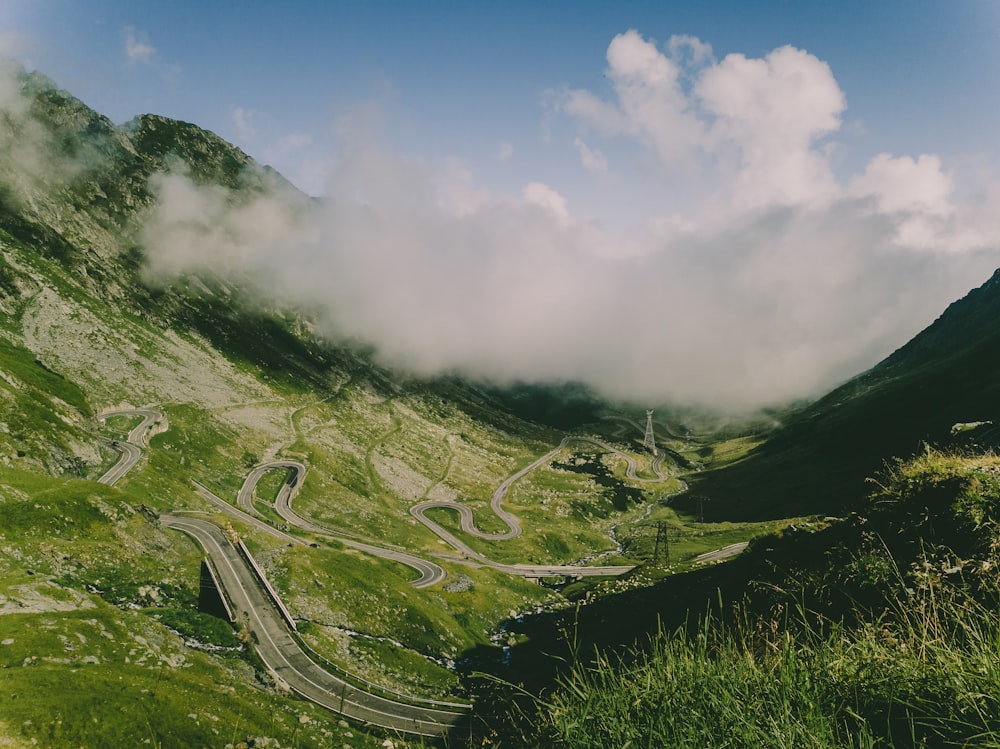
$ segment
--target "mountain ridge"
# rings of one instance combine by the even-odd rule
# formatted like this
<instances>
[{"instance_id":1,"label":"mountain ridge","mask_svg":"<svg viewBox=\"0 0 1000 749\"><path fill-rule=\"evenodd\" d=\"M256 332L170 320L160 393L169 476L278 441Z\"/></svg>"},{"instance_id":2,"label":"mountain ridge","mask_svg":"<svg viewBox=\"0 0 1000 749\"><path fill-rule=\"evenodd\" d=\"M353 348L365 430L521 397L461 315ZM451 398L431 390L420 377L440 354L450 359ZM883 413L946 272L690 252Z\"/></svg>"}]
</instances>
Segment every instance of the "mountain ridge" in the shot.
<instances>
[{"instance_id":1,"label":"mountain ridge","mask_svg":"<svg viewBox=\"0 0 1000 749\"><path fill-rule=\"evenodd\" d=\"M854 508L866 494L864 482L892 456L906 457L917 453L925 443L946 445L952 441L952 427L959 423L993 421L1000 415L1000 269L981 285L950 305L931 325L879 363L799 411L742 461L692 480L692 494L708 496L713 517L762 518L802 514L841 514Z\"/></svg>"},{"instance_id":2,"label":"mountain ridge","mask_svg":"<svg viewBox=\"0 0 1000 749\"><path fill-rule=\"evenodd\" d=\"M508 613L559 603L558 591L490 567L469 564L409 514L409 506L425 499L471 507L480 526L490 530L489 496L506 478L559 445L562 432L513 413L495 393L457 378L422 379L377 367L364 349L321 341L303 312L260 304L253 291L206 271L157 285L146 280L140 231L160 174L177 174L216 187L225 200L252 200L256 190L288 190L287 183L207 130L150 114L117 127L41 77L23 76L19 104L3 110L0 147L23 158L0 161L0 185L7 186L0 210L0 550L0 607L18 614L0 616L0 660L19 699L0 708L0 733L60 746L154 742L174 746L213 745L212 720L188 718L177 706L185 700L213 714L226 732L278 737L282 745L321 746L356 731L352 744L377 747L386 736L370 728L340 726L337 718L290 698L252 652L253 633L240 622L227 634L197 611L202 550L156 519L173 511L201 513L240 536L292 613L307 646L367 682L427 699L464 697L466 688L453 663L488 639ZM627 481L611 457L596 456L606 480L598 486L588 474L542 464L508 493L525 532L496 549L477 539L477 549L504 563L538 562L547 569L599 553L619 561L610 531L623 511L615 508L615 490ZM208 504L193 482L232 503L249 470L278 458L309 465L295 502L296 513L347 538L366 539L358 548L314 537L292 546ZM118 412L154 405L170 427L152 437L131 470L110 488L100 484L135 425ZM419 558L437 556L448 577L425 590L412 588L412 570L402 563L360 551L371 540ZM92 699L114 706L117 736L89 724L90 712L78 708L90 682ZM264 499L281 485L268 473L250 501L268 524L284 523ZM153 676L148 646L128 655L126 631L157 644L167 666ZM143 695L160 690L162 711L151 712L149 699L111 692L119 677ZM64 715L58 741L44 732L53 714ZM108 679L78 672L96 658ZM31 684L61 682L66 688L40 693ZM82 643L69 656L58 638ZM116 642L102 649L101 625ZM302 193L283 192L293 200L309 201ZM639 514L634 498L623 510ZM651 502L652 490L634 494Z\"/></svg>"},{"instance_id":3,"label":"mountain ridge","mask_svg":"<svg viewBox=\"0 0 1000 749\"><path fill-rule=\"evenodd\" d=\"M683 429L657 431L672 477L635 478L635 456L649 462L637 409L617 412L590 392L576 385L493 387L450 376L423 380L376 366L363 348L320 341L304 313L261 304L251 290L207 272L155 286L143 278L142 218L155 199L155 175L180 174L225 192L226 200L249 200L261 190L279 189L294 200L311 200L237 148L198 126L148 114L116 126L44 78L24 73L21 80L30 101L3 114L15 127L0 132L0 153L41 148L39 159L0 163L0 497L0 604L18 613L0 616L0 659L20 700L0 707L0 730L57 746L153 742L177 746L214 744L211 725L263 735L272 728L283 745L327 746L334 738L376 748L386 736L361 728L353 737L329 715L290 697L252 655L253 631L209 624L196 609L202 551L156 522L159 512L203 513L242 538L282 597L308 646L372 682L430 698L464 696L475 664L534 652L522 636L529 611L545 621L560 648L576 621L590 628L579 641L626 639L656 625L663 610L680 619L700 614L716 589L738 598L752 587L738 564L702 568L698 553L782 528L752 544L744 561L758 571L773 563L811 560L866 529L867 517L843 522L801 515L843 515L864 505L864 479L886 461L949 435L952 423L993 419L1000 404L995 320L1000 312L1000 271L882 363L801 410L751 454L719 470L713 448L725 440ZM416 591L408 568L308 534L292 546L207 504L192 482L230 503L248 472L275 459L309 466L294 507L321 527L429 557L448 572L447 583ZM486 532L502 535L501 520L487 511L499 485L525 533L498 547L481 538L469 540L474 552L513 565L602 559L643 565L622 580L535 585L463 559L412 517L409 509L430 503L436 526L462 534L450 505L468 507ZM111 443L125 441L135 425L109 408L155 404L170 422L114 488L97 483L117 458ZM270 501L286 484L270 473L244 501L265 526L281 522ZM87 697L112 703L121 733L97 733L81 706ZM573 441L566 432L601 435L586 448L542 466L538 459ZM991 464L967 468L963 488L994 484ZM65 736L53 738L33 729L64 707ZM770 525L703 524L697 517L779 519ZM737 454L746 435L736 428L725 444ZM39 694L32 685L61 683L68 689ZM947 513L937 485L930 483L938 512ZM114 676L145 696L130 699ZM159 688L164 716L150 711ZM955 528L978 522L967 512ZM537 465L515 485L504 482ZM183 705L199 705L192 720Z\"/></svg>"}]
</instances>

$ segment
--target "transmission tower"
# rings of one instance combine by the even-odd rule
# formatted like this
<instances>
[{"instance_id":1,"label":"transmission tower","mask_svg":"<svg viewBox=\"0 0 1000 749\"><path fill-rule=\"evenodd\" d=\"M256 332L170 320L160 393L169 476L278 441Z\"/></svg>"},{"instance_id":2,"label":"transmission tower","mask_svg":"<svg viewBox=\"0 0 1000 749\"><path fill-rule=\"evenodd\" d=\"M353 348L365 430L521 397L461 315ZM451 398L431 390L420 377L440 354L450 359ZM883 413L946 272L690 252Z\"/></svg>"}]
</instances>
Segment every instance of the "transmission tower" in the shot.
<instances>
[{"instance_id":1,"label":"transmission tower","mask_svg":"<svg viewBox=\"0 0 1000 749\"><path fill-rule=\"evenodd\" d=\"M653 427L653 410L646 410L647 419L644 440L644 446L656 457L658 453L655 441Z\"/></svg>"},{"instance_id":2,"label":"transmission tower","mask_svg":"<svg viewBox=\"0 0 1000 749\"><path fill-rule=\"evenodd\" d=\"M656 523L656 533L652 564L655 566L660 561L662 553L662 562L665 566L670 562L669 539L667 531L667 526L665 522L660 521Z\"/></svg>"}]
</instances>

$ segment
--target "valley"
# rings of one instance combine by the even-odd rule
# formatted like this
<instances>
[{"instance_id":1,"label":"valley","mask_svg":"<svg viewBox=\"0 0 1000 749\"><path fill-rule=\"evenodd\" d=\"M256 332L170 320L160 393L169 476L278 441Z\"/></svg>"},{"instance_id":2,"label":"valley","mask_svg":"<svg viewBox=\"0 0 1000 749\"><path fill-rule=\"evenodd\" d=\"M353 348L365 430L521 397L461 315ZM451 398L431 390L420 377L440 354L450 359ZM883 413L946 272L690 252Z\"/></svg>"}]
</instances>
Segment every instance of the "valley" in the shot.
<instances>
[{"instance_id":1,"label":"valley","mask_svg":"<svg viewBox=\"0 0 1000 749\"><path fill-rule=\"evenodd\" d=\"M319 547L314 539L334 548L352 549L406 565L421 575L410 584L419 589L446 583L448 574L442 565L397 549L384 548L355 534L341 536L292 510L292 501L307 484L308 467L298 460L276 459L251 467L231 504L195 481L194 488L208 504L205 509L160 513L159 520L167 527L192 535L207 552L217 569L225 569L223 589L234 611L235 624L246 627L261 659L280 683L290 683L294 692L353 719L405 733L432 734L450 730L461 714L436 714L408 703L385 704L375 712L364 704L365 687L350 686L370 683L353 673L349 662L332 674L315 665L316 654L310 660L290 637L297 639L297 621L266 581L267 596L248 597L248 589L255 587L254 575L238 572L239 556L223 550L226 540L218 522L236 539L233 524L251 537L261 535L288 546ZM665 485L673 479L662 470L665 453L660 451L655 459L647 458L654 475L650 479L637 476L639 461L632 455L593 437L564 437L556 447L503 480L491 494L488 507L508 525L508 532L491 536L478 531L468 507L453 501L427 500L410 506L410 513L459 552L459 556L435 554L456 564L486 567L509 575L540 579L579 579L590 576L604 577L628 573L634 565L606 566L498 564L473 550L454 535L422 515L428 507L462 508L460 533L495 542L514 539L522 535L519 521L502 506L513 486L561 455L571 455L570 445L602 449L630 482ZM160 410L122 410L101 414L102 421L115 421L123 437L110 443L123 457L98 480L113 485L135 467L151 434L163 435L160 440L170 439L169 419ZM285 477L276 487L273 481L266 496L274 495L273 502L257 499L262 479L270 473ZM648 503L638 517L647 518L655 503ZM369 685L376 695L385 694L385 687ZM445 483L447 472L432 487ZM215 523L200 518L216 516ZM305 531L306 537L288 534ZM294 411L288 421L294 427ZM140 420L135 427L126 422ZM266 645L259 643L266 634Z\"/></svg>"},{"instance_id":2,"label":"valley","mask_svg":"<svg viewBox=\"0 0 1000 749\"><path fill-rule=\"evenodd\" d=\"M614 402L576 383L491 382L459 372L425 376L385 364L365 342L332 337L309 308L281 305L251 281L205 269L152 278L142 239L157 203L156 181L176 169L240 207L274 191L305 215L313 202L219 137L186 123L148 115L118 127L40 76L23 72L17 77L25 106L8 116L61 142L60 158L89 155L60 181L45 181L0 162L0 744L14 746L620 746L655 738L665 746L706 746L740 720L757 727L739 745L758 746L770 730L794 745L931 745L997 736L998 672L972 644L996 642L997 482L1000 273L949 308L934 325L880 364L818 399L730 417L692 406ZM755 712L742 706L770 698L775 673L793 684ZM746 686L725 710L712 708L714 695ZM684 713L709 716L697 734L685 734ZM785 728L745 720L749 716L791 715ZM945 643L930 665L909 654ZM219 592L226 616L205 603ZM640 414L656 408L650 436ZM699 678L718 691L697 695Z\"/></svg>"},{"instance_id":3,"label":"valley","mask_svg":"<svg viewBox=\"0 0 1000 749\"><path fill-rule=\"evenodd\" d=\"M229 542L237 539L233 530L228 540L220 527L187 513L164 513L158 518L166 527L188 534L204 548L223 586L219 593L227 598L231 621L246 626L267 669L296 693L324 707L358 721L406 733L438 735L450 732L464 719L468 723L467 713L453 711L463 705L422 700L426 705L393 701L377 695L382 690L370 684L371 691L354 686L365 681L354 677L346 681L318 666L294 640L296 622L240 541L238 555ZM280 517L296 528L329 536L329 532L292 512L291 499L305 477L307 467L296 461L274 461L253 467L237 494L238 511L205 490L202 495L237 521L253 521L255 491L260 480L268 471L290 469L290 474L277 493L273 506ZM127 440L111 443L123 456L98 482L113 485L136 465L154 427L159 434L168 430L164 413L153 409L104 413L102 417L140 417L140 423L128 432ZM484 559L436 525L432 529L460 551L496 569L525 577L555 577L612 576L630 571L633 567L599 567L557 566L549 567L499 566ZM409 565L422 574L413 587L426 587L443 582L447 573L441 567L407 554L333 536L340 544ZM504 540L521 535L516 519L501 509L501 503L514 482L551 460L571 442L588 438L565 438L557 448L506 479L494 493L489 506L511 526L511 531L491 540ZM256 529L292 543L305 543L268 525L253 524ZM636 467L634 459L626 456L632 478ZM426 503L410 508L414 516L425 507ZM469 514L469 524L462 531L476 533ZM657 465L658 481L667 480ZM597 441L597 445L613 451L611 447ZM268 595L256 592L261 585Z\"/></svg>"}]
</instances>

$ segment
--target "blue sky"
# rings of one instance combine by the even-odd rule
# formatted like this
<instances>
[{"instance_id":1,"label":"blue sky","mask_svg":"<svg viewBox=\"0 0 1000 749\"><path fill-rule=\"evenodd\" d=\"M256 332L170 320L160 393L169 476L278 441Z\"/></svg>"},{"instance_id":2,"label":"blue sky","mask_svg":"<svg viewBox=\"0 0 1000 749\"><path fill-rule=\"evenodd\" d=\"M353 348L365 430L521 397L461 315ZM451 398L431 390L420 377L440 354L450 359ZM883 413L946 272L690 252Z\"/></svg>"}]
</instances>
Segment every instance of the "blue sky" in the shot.
<instances>
[{"instance_id":1,"label":"blue sky","mask_svg":"<svg viewBox=\"0 0 1000 749\"><path fill-rule=\"evenodd\" d=\"M382 108L382 136L404 154L417 158L458 157L504 184L568 176L573 149L562 122L551 122L544 104L546 91L566 86L602 90L606 49L613 36L632 29L663 44L671 35L692 35L711 45L717 58L736 51L754 57L790 43L828 62L847 99L844 165L856 165L877 152L965 154L995 149L1000 126L1000 96L996 96L1000 59L1000 4L992 0L841 2L523 2L501 3L427 2L137 2L125 0L8 0L0 15L0 30L19 34L19 57L118 123L146 111L195 122L224 136L318 192L322 185L302 165L329 158L337 143L331 135L335 118L369 101ZM515 158L501 170L494 157L508 143ZM282 147L282 138L302 144L308 137L310 146ZM235 124L241 110L245 127Z\"/></svg>"},{"instance_id":2,"label":"blue sky","mask_svg":"<svg viewBox=\"0 0 1000 749\"><path fill-rule=\"evenodd\" d=\"M817 394L880 360L1000 266L1000 178L996 172L1000 126L1000 2L985 0L611 2L128 2L124 0L6 0L0 8L0 51L41 72L117 123L147 111L193 122L230 140L310 193L335 198L324 213L295 224L279 200L236 214L177 175L164 179L148 239L153 269L167 275L207 263L217 272L239 259L241 274L258 272L273 292L323 308L328 332L372 341L388 363L427 373L457 370L499 379L582 379L611 395L743 407Z\"/></svg>"}]
</instances>

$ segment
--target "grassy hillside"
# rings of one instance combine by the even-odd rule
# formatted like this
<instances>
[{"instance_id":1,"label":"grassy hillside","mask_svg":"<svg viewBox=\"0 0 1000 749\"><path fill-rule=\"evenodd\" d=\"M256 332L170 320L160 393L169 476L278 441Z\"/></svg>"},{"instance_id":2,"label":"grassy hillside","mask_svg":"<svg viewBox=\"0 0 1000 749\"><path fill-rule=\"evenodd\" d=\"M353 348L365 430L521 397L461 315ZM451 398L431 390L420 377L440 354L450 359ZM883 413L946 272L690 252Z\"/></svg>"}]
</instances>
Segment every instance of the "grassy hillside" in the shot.
<instances>
[{"instance_id":1,"label":"grassy hillside","mask_svg":"<svg viewBox=\"0 0 1000 749\"><path fill-rule=\"evenodd\" d=\"M696 496L709 497L709 515L731 519L761 519L811 514L839 514L857 507L864 495L863 481L892 456L907 456L919 451L924 443L943 444L950 440L953 424L998 420L1000 411L1000 270L989 281L949 307L935 323L880 364L806 408L742 461L694 479L687 507L692 507Z\"/></svg>"},{"instance_id":2,"label":"grassy hillside","mask_svg":"<svg viewBox=\"0 0 1000 749\"><path fill-rule=\"evenodd\" d=\"M665 599L680 590L678 578L660 587L659 621L638 646L593 658L583 635L566 652L567 664L554 689L529 704L504 727L514 744L539 747L686 746L778 747L783 746L994 746L1000 738L1000 675L995 654L1000 631L1000 586L996 578L1000 540L1000 459L991 454L926 452L883 473L861 514L823 526L806 526L757 540L739 566L729 564L690 587L686 597ZM571 633L593 631L595 615L583 608L570 618L527 627L531 634L564 626ZM641 599L607 598L599 604L606 611L636 611L638 602L654 605L654 590L646 590ZM701 590L701 616L694 601ZM609 638L622 633L607 628Z\"/></svg>"},{"instance_id":3,"label":"grassy hillside","mask_svg":"<svg viewBox=\"0 0 1000 749\"><path fill-rule=\"evenodd\" d=\"M247 289L206 273L156 288L145 283L141 222L155 195L149 180L170 168L221 190L234 202L274 188L302 201L280 177L199 127L146 114L119 128L37 74L20 75L24 106L0 115L0 304L0 744L206 746L381 746L386 734L351 726L288 695L255 657L249 632L197 612L201 548L157 521L164 511L196 512L240 534L282 596L309 647L359 678L417 696L454 698L479 693L486 727L528 745L715 745L728 722L749 711L777 718L733 737L754 746L771 730L790 744L876 744L879 738L995 736L993 670L973 673L975 638L994 637L992 569L996 460L930 453L891 472L867 507L863 480L887 459L949 434L952 423L992 420L997 404L997 278L949 310L937 325L878 367L793 417L765 442L773 413L745 428L697 422L658 430L668 476L655 476L633 411L616 409L575 385L496 388L451 378L420 379L377 367L363 350L320 341L302 311L263 307ZM639 565L623 579L530 582L465 558L409 514L418 501L449 501L471 507L481 530L500 533L506 526L488 509L492 492L508 477L556 447L567 434L595 435L620 452L573 442L514 485L504 504L523 524L524 535L503 543L464 536L454 512L434 507L427 514L484 556L505 563L598 563ZM324 534L290 529L271 506L284 475L268 474L251 502L260 517L308 542L300 547L224 514L194 489L195 480L232 505L251 467L279 457L308 466L294 508L337 535L415 553L446 568L446 582L418 590L413 569L360 552ZM137 466L112 488L95 481L119 458L110 441L125 439L136 417L97 418L106 411L143 405L163 410L167 426L152 437ZM473 675L481 667L532 689L562 689L524 705L536 724L494 722L519 694ZM875 640L884 631L910 649L883 681L872 682L864 660L893 661L893 648ZM735 564L701 563L697 555L763 534ZM908 659L940 645L931 667ZM623 453L638 461L640 480L629 478ZM636 650L633 643L660 631L654 648ZM694 710L712 718L702 722L669 718ZM864 507L864 512L841 521L826 515ZM947 715L930 710L936 703L960 705ZM903 601L925 618L908 620ZM676 689L694 679L702 692ZM28 163L19 148L41 155Z\"/></svg>"},{"instance_id":4,"label":"grassy hillside","mask_svg":"<svg viewBox=\"0 0 1000 749\"><path fill-rule=\"evenodd\" d=\"M0 680L0 743L54 746L102 745L223 746L257 736L257 745L306 746L380 746L385 734L348 725L285 694L254 655L248 634L197 613L201 548L157 522L159 512L195 511L235 530L246 541L299 623L303 640L330 661L384 687L427 697L461 697L467 689L457 665L482 650L497 654L496 629L513 614L567 605L560 591L468 562L409 515L410 505L429 498L468 504L485 530L502 528L487 506L492 492L505 478L557 446L568 429L600 435L640 461L646 482L628 480L623 459L603 450L568 448L513 487L508 504L525 526L525 535L506 544L472 540L481 552L499 561L559 564L589 559L632 564L655 561L645 520L666 515L690 537L679 556L686 559L711 548L717 537L694 518L680 518L658 501L681 487L677 477L653 481L637 435L606 419L608 405L574 387L491 389L453 378L419 380L376 367L363 352L318 341L307 318L295 311L263 308L245 290L217 278L187 276L164 288L145 284L139 226L153 198L149 178L179 164L195 181L227 188L235 201L285 183L224 141L192 125L147 115L119 128L37 74L20 75L25 107L5 112L4 153L33 148L45 158L27 165L13 158L0 162L0 617L4 678ZM194 490L195 479L231 504L251 467L278 457L304 461L309 470L294 503L297 511L338 533L419 554L446 567L445 583L415 590L412 569L364 554L316 534L302 534L316 546L295 547L220 513ZM125 439L137 418L96 418L105 411L142 405L162 409L168 427L152 437L137 466L112 488L95 482L119 458L109 443ZM271 475L258 488L254 507L268 522L285 525L269 506L281 478ZM747 526L723 531L745 539L761 529ZM676 456L694 448L681 439L668 441ZM436 518L460 535L452 512Z\"/></svg>"},{"instance_id":5,"label":"grassy hillside","mask_svg":"<svg viewBox=\"0 0 1000 749\"><path fill-rule=\"evenodd\" d=\"M328 746L332 727L340 737L346 732L320 711L276 692L273 683L260 682L252 656L226 624L197 613L199 550L159 528L128 494L90 481L55 478L6 468L0 476L0 670L0 734L7 745L56 747L148 745L155 746L219 746L253 737L267 737L284 745ZM373 738L360 745L378 746Z\"/></svg>"}]
</instances>

